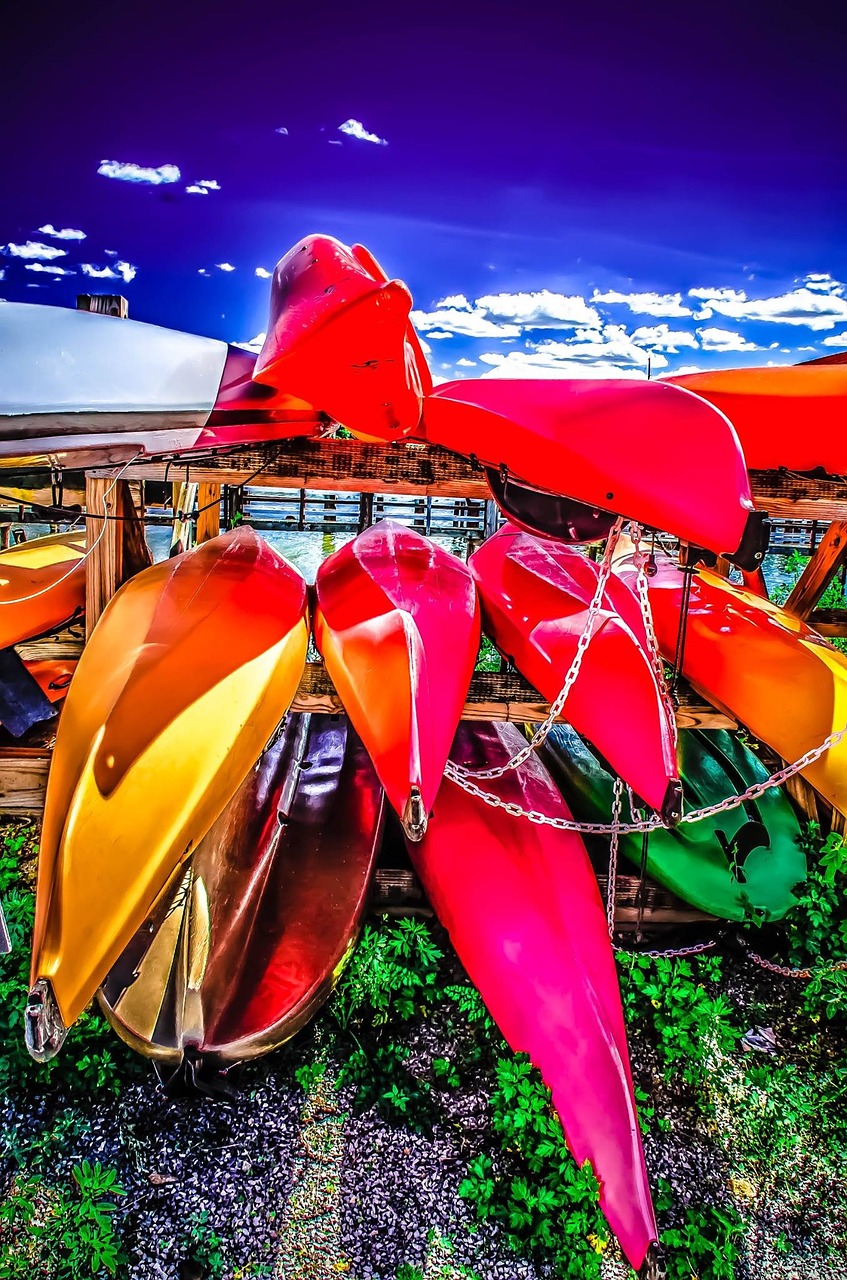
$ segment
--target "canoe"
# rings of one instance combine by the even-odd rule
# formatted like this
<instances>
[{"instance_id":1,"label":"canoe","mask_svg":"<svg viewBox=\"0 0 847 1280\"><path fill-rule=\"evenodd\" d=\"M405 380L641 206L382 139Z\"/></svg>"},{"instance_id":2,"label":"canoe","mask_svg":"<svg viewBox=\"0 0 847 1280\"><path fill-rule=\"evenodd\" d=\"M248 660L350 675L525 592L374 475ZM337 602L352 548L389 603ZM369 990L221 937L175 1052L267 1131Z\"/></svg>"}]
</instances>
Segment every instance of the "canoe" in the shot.
<instances>
[{"instance_id":1,"label":"canoe","mask_svg":"<svg viewBox=\"0 0 847 1280\"><path fill-rule=\"evenodd\" d=\"M730 419L738 435L749 467L756 469L776 469L782 467L804 472L819 468L836 475L847 473L847 366L838 361L791 366L718 370L669 377L666 381L695 393L716 407Z\"/></svg>"},{"instance_id":2,"label":"canoe","mask_svg":"<svg viewBox=\"0 0 847 1280\"><path fill-rule=\"evenodd\" d=\"M694 573L685 637L683 675L712 702L729 713L790 763L824 741L830 733L847 726L847 659L805 623L746 588L735 586L705 568ZM656 556L657 572L649 581L649 595L659 647L667 661L675 660L684 573L665 556ZM801 773L839 812L847 813L847 740L843 740ZM636 571L630 557L623 556L614 569L625 580L632 580Z\"/></svg>"},{"instance_id":3,"label":"canoe","mask_svg":"<svg viewBox=\"0 0 847 1280\"><path fill-rule=\"evenodd\" d=\"M53 1056L67 1027L77 1018L141 924L181 861L196 847L251 770L293 698L305 661L308 639L306 588L302 576L246 526L132 577L109 603L83 652L60 719L47 788L39 860L27 1035L31 1052L42 1058Z\"/></svg>"},{"instance_id":4,"label":"canoe","mask_svg":"<svg viewBox=\"0 0 847 1280\"><path fill-rule=\"evenodd\" d=\"M675 754L674 734L650 660L638 603L629 588L610 576L592 638L563 712L567 720L592 740L617 772L628 781L640 798L670 821L677 820L681 811L681 794ZM472 554L469 564L481 601L484 631L550 703L558 696L586 626L589 607L598 585L599 566L572 548L540 539L507 525Z\"/></svg>"},{"instance_id":5,"label":"canoe","mask_svg":"<svg viewBox=\"0 0 847 1280\"><path fill-rule=\"evenodd\" d=\"M179 1064L186 1049L218 1066L254 1057L280 1046L307 1022L330 993L353 947L363 914L381 832L383 805L382 792L365 750L341 717L287 715L279 732L165 894L110 971L97 997L116 1034L141 1053L162 1063Z\"/></svg>"},{"instance_id":6,"label":"canoe","mask_svg":"<svg viewBox=\"0 0 847 1280\"><path fill-rule=\"evenodd\" d=\"M479 609L471 573L463 562L413 530L387 519L368 529L323 562L316 575L315 640L350 720L368 749L388 798L412 840L421 838L441 780L473 672L480 641Z\"/></svg>"},{"instance_id":7,"label":"canoe","mask_svg":"<svg viewBox=\"0 0 847 1280\"><path fill-rule=\"evenodd\" d=\"M86 535L83 529L66 533L54 534L17 544L0 553L0 650L63 626L83 613L85 605L85 563Z\"/></svg>"},{"instance_id":8,"label":"canoe","mask_svg":"<svg viewBox=\"0 0 847 1280\"><path fill-rule=\"evenodd\" d=\"M478 459L535 491L536 532L558 537L556 519L546 522L542 500L544 493L567 496L593 508L614 512L726 556L746 569L758 566L766 548L768 529L762 513L754 511L744 456L733 428L719 411L681 388L653 381L607 380L507 380L470 379L439 385L424 402L423 432L427 441Z\"/></svg>"},{"instance_id":9,"label":"canoe","mask_svg":"<svg viewBox=\"0 0 847 1280\"><path fill-rule=\"evenodd\" d=\"M643 1155L616 970L597 882L580 836L536 824L491 808L446 779L436 801L433 819L423 843L408 846L413 865L466 970L512 1049L527 1053L550 1088L570 1150L578 1164L589 1160L600 1183L600 1204L631 1265L640 1267L657 1232ZM522 767L483 785L501 799L556 817L569 818L568 808L540 761L534 755ZM474 768L500 765L516 753L524 741L514 725L461 724L452 756L456 763Z\"/></svg>"},{"instance_id":10,"label":"canoe","mask_svg":"<svg viewBox=\"0 0 847 1280\"><path fill-rule=\"evenodd\" d=\"M255 354L219 341L145 323L45 305L9 302L0 307L0 466L6 460L28 460L40 467L92 466L129 460L136 456L184 452L313 434L327 423L294 395L254 383Z\"/></svg>"},{"instance_id":11,"label":"canoe","mask_svg":"<svg viewBox=\"0 0 847 1280\"><path fill-rule=\"evenodd\" d=\"M278 262L272 278L270 314L267 335L254 369L254 381L292 393L351 430L378 439L404 437L418 426L424 397L432 388L431 377L418 339L409 319L413 298L400 280L390 280L371 254L361 245L347 246L330 236L310 235L297 244Z\"/></svg>"},{"instance_id":12,"label":"canoe","mask_svg":"<svg viewBox=\"0 0 847 1280\"><path fill-rule=\"evenodd\" d=\"M754 912L768 920L781 919L797 900L795 891L806 878L806 859L799 842L801 829L789 799L780 789L772 789L755 800L698 823L682 823L672 830L660 828L649 834L645 871L647 875L699 910L728 920L747 921ZM765 780L769 774L757 756L728 731L688 730L680 736L680 765L687 811L709 806ZM612 810L614 780L600 757L568 725L556 725L541 748L541 756L578 820L587 822L609 822ZM639 868L642 860L642 836L625 833L619 840L620 853ZM604 866L608 861L608 841L587 838Z\"/></svg>"}]
</instances>

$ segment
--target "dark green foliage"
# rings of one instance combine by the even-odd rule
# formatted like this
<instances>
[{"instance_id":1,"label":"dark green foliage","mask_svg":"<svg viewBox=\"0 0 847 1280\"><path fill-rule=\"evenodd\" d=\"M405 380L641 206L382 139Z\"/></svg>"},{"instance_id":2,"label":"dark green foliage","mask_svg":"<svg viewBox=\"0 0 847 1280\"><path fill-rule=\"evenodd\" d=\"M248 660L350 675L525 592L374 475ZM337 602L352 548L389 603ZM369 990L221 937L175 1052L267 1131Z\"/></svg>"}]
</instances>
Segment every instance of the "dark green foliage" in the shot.
<instances>
[{"instance_id":1,"label":"dark green foliage","mask_svg":"<svg viewBox=\"0 0 847 1280\"><path fill-rule=\"evenodd\" d=\"M126 1194L114 1170L84 1161L73 1169L71 1182L50 1188L35 1175L19 1178L12 1192L0 1207L0 1275L12 1280L79 1280L84 1276L126 1275L126 1259L113 1219L118 1207L115 1201Z\"/></svg>"},{"instance_id":2,"label":"dark green foliage","mask_svg":"<svg viewBox=\"0 0 847 1280\"><path fill-rule=\"evenodd\" d=\"M776 604L784 604L794 586L809 563L810 557L798 551L792 551L783 561L783 570L786 575L792 575L793 582L777 585L770 594ZM840 575L836 575L822 594L816 607L823 609L847 608L847 598ZM830 638L829 642L841 652L847 653L847 638Z\"/></svg>"},{"instance_id":3,"label":"dark green foliage","mask_svg":"<svg viewBox=\"0 0 847 1280\"><path fill-rule=\"evenodd\" d=\"M188 1222L189 1229L186 1250L187 1256L186 1260L192 1262L202 1269L202 1274L210 1280L220 1280L227 1268L227 1262L224 1250L225 1243L210 1224L208 1210L192 1214Z\"/></svg>"},{"instance_id":4,"label":"dark green foliage","mask_svg":"<svg viewBox=\"0 0 847 1280\"><path fill-rule=\"evenodd\" d=\"M690 1280L694 1275L700 1280L734 1280L738 1255L737 1241L745 1232L744 1222L732 1206L721 1208L711 1205L702 1205L695 1208L689 1206L676 1215L679 1224L661 1231L661 1241L665 1249L667 1272L667 1280ZM673 1197L670 1183L660 1178L656 1200L657 1213L661 1216L673 1208Z\"/></svg>"},{"instance_id":5,"label":"dark green foliage","mask_svg":"<svg viewBox=\"0 0 847 1280\"><path fill-rule=\"evenodd\" d=\"M818 823L808 823L804 835L804 844L810 869L797 906L785 920L786 960L791 967L811 967L813 977L801 987L804 1008L812 1017L847 1018L847 972L833 967L847 958L847 847L841 836L831 833L822 840Z\"/></svg>"},{"instance_id":6,"label":"dark green foliage","mask_svg":"<svg viewBox=\"0 0 847 1280\"><path fill-rule=\"evenodd\" d=\"M499 652L491 641L484 634L481 638L480 648L474 670L478 672L499 672L503 664Z\"/></svg>"}]
</instances>

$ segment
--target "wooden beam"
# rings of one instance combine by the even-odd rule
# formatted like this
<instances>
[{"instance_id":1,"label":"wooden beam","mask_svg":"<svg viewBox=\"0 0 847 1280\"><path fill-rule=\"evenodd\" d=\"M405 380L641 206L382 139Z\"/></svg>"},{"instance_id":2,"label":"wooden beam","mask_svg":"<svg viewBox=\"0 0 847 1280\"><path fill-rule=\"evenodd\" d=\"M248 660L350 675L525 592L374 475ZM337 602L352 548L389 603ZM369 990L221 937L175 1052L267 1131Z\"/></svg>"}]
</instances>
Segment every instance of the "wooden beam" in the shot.
<instances>
[{"instance_id":1,"label":"wooden beam","mask_svg":"<svg viewBox=\"0 0 847 1280\"><path fill-rule=\"evenodd\" d=\"M222 485L215 483L200 483L198 487L197 500L198 509L196 527L196 543L199 545L218 536L220 532L220 508Z\"/></svg>"},{"instance_id":2,"label":"wooden beam","mask_svg":"<svg viewBox=\"0 0 847 1280\"><path fill-rule=\"evenodd\" d=\"M817 791L800 774L796 774L785 782L785 790L795 803L801 812L808 821L816 822L820 821Z\"/></svg>"},{"instance_id":3,"label":"wooden beam","mask_svg":"<svg viewBox=\"0 0 847 1280\"><path fill-rule=\"evenodd\" d=\"M837 477L809 477L783 471L750 471L751 488L755 506L766 511L775 519L804 519L826 521L837 520L847 517L847 480Z\"/></svg>"},{"instance_id":4,"label":"wooden beam","mask_svg":"<svg viewBox=\"0 0 847 1280\"><path fill-rule=\"evenodd\" d=\"M47 747L29 748L7 747L0 750L0 814L31 814L40 816L42 812L52 751Z\"/></svg>"},{"instance_id":5,"label":"wooden beam","mask_svg":"<svg viewBox=\"0 0 847 1280\"><path fill-rule=\"evenodd\" d=\"M87 548L90 552L86 567L86 639L90 635L106 605L125 580L152 562L143 527L132 498L129 482L88 475L86 479L86 512L91 513L86 519Z\"/></svg>"},{"instance_id":6,"label":"wooden beam","mask_svg":"<svg viewBox=\"0 0 847 1280\"><path fill-rule=\"evenodd\" d=\"M105 294L100 295L82 294L77 296L76 309L121 318L129 318L128 301L124 296Z\"/></svg>"},{"instance_id":7,"label":"wooden beam","mask_svg":"<svg viewBox=\"0 0 847 1280\"><path fill-rule=\"evenodd\" d=\"M824 591L847 558L847 520L834 520L825 532L801 576L785 602L784 608L795 616L804 620L808 618Z\"/></svg>"},{"instance_id":8,"label":"wooden beam","mask_svg":"<svg viewBox=\"0 0 847 1280\"><path fill-rule=\"evenodd\" d=\"M847 608L835 608L833 609L816 609L806 619L809 625L825 637L847 637Z\"/></svg>"}]
</instances>

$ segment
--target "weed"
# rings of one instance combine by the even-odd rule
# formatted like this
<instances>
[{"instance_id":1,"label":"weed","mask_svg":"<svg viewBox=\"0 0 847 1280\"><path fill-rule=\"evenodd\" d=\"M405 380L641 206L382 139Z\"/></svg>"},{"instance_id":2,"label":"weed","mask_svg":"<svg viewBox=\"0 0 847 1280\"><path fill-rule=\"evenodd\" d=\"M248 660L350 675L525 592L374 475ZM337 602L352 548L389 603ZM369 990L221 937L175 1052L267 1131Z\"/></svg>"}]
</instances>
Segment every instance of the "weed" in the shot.
<instances>
[{"instance_id":1,"label":"weed","mask_svg":"<svg viewBox=\"0 0 847 1280\"><path fill-rule=\"evenodd\" d=\"M126 1195L114 1170L106 1169L100 1164L84 1161L72 1170L72 1183L49 1189L36 1175L19 1180L13 1192L0 1207L0 1274L11 1280L77 1280L83 1276L124 1275L127 1261L113 1219L118 1207L114 1199Z\"/></svg>"}]
</instances>

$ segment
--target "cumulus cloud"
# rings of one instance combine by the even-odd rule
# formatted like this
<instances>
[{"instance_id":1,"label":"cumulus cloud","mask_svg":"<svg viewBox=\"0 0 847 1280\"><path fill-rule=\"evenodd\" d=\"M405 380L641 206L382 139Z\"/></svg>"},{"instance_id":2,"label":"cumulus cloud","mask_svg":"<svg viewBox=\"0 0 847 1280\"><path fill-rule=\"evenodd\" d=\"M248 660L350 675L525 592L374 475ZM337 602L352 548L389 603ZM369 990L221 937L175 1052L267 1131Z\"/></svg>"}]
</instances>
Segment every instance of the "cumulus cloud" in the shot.
<instances>
[{"instance_id":1,"label":"cumulus cloud","mask_svg":"<svg viewBox=\"0 0 847 1280\"><path fill-rule=\"evenodd\" d=\"M271 278L273 273L265 268L260 266L255 269L255 275L262 279L267 279Z\"/></svg>"},{"instance_id":2,"label":"cumulus cloud","mask_svg":"<svg viewBox=\"0 0 847 1280\"><path fill-rule=\"evenodd\" d=\"M27 259L35 259L49 261L67 255L67 251L45 243L28 240L25 244L9 243L2 247L2 253L9 256Z\"/></svg>"},{"instance_id":3,"label":"cumulus cloud","mask_svg":"<svg viewBox=\"0 0 847 1280\"><path fill-rule=\"evenodd\" d=\"M236 269L234 265L228 262L224 262L215 264L216 268L226 273L230 273L235 271Z\"/></svg>"},{"instance_id":4,"label":"cumulus cloud","mask_svg":"<svg viewBox=\"0 0 847 1280\"><path fill-rule=\"evenodd\" d=\"M743 291L731 290L713 290L698 318L710 318L714 313L739 321L751 321L804 326L814 330L830 329L847 319L847 299L834 292L820 292L802 286L781 295L758 299L749 299Z\"/></svg>"},{"instance_id":5,"label":"cumulus cloud","mask_svg":"<svg viewBox=\"0 0 847 1280\"><path fill-rule=\"evenodd\" d=\"M198 180L185 188L186 192L194 194L207 194L211 191L219 191L221 188L219 183L215 180Z\"/></svg>"},{"instance_id":6,"label":"cumulus cloud","mask_svg":"<svg viewBox=\"0 0 847 1280\"><path fill-rule=\"evenodd\" d=\"M209 270L205 268L198 269L198 274L204 277L210 277L211 274Z\"/></svg>"},{"instance_id":7,"label":"cumulus cloud","mask_svg":"<svg viewBox=\"0 0 847 1280\"><path fill-rule=\"evenodd\" d=\"M457 367L476 367L477 363L476 361L461 357L456 361Z\"/></svg>"},{"instance_id":8,"label":"cumulus cloud","mask_svg":"<svg viewBox=\"0 0 847 1280\"><path fill-rule=\"evenodd\" d=\"M473 309L468 299L463 294L451 295L441 300L439 306L451 309L455 309L469 311Z\"/></svg>"},{"instance_id":9,"label":"cumulus cloud","mask_svg":"<svg viewBox=\"0 0 847 1280\"><path fill-rule=\"evenodd\" d=\"M519 321L526 328L554 328L584 326L600 327L601 319L597 311L588 305L583 297L565 295L545 290L535 292L504 293L483 296L477 299L474 306L488 315Z\"/></svg>"},{"instance_id":10,"label":"cumulus cloud","mask_svg":"<svg viewBox=\"0 0 847 1280\"><path fill-rule=\"evenodd\" d=\"M123 279L125 283L129 283L134 279L137 274L137 268L131 264L125 261L120 261L115 264L115 269Z\"/></svg>"},{"instance_id":11,"label":"cumulus cloud","mask_svg":"<svg viewBox=\"0 0 847 1280\"><path fill-rule=\"evenodd\" d=\"M847 329L842 334L834 334L822 339L822 345L837 347L847 347ZM813 348L802 348L802 350L810 350Z\"/></svg>"},{"instance_id":12,"label":"cumulus cloud","mask_svg":"<svg viewBox=\"0 0 847 1280\"><path fill-rule=\"evenodd\" d=\"M802 283L807 289L824 293L843 295L845 287L844 283L834 279L830 273L810 273L805 276Z\"/></svg>"},{"instance_id":13,"label":"cumulus cloud","mask_svg":"<svg viewBox=\"0 0 847 1280\"><path fill-rule=\"evenodd\" d=\"M63 276L76 274L72 271L55 265L44 264L39 262L26 263L26 269L35 272L47 273L56 276Z\"/></svg>"},{"instance_id":14,"label":"cumulus cloud","mask_svg":"<svg viewBox=\"0 0 847 1280\"><path fill-rule=\"evenodd\" d=\"M264 344L266 337L266 332L261 332L251 339L244 342L236 342L232 345L254 353L258 353Z\"/></svg>"},{"instance_id":15,"label":"cumulus cloud","mask_svg":"<svg viewBox=\"0 0 847 1280\"><path fill-rule=\"evenodd\" d=\"M443 339L450 339L454 336L452 332L436 330L430 330L428 334L429 338L438 340Z\"/></svg>"},{"instance_id":16,"label":"cumulus cloud","mask_svg":"<svg viewBox=\"0 0 847 1280\"><path fill-rule=\"evenodd\" d=\"M204 186L192 184L185 187L186 193L193 194L198 194L206 196L210 193L208 191Z\"/></svg>"},{"instance_id":17,"label":"cumulus cloud","mask_svg":"<svg viewBox=\"0 0 847 1280\"><path fill-rule=\"evenodd\" d=\"M103 160L97 169L97 173L108 178L127 182L151 185L158 185L178 182L182 176L179 167L173 164L167 164L153 168L138 165L134 163L109 160Z\"/></svg>"},{"instance_id":18,"label":"cumulus cloud","mask_svg":"<svg viewBox=\"0 0 847 1280\"><path fill-rule=\"evenodd\" d=\"M338 127L339 131L351 137L374 144L383 146L388 145L387 140L369 132L360 121L350 118Z\"/></svg>"},{"instance_id":19,"label":"cumulus cloud","mask_svg":"<svg viewBox=\"0 0 847 1280\"><path fill-rule=\"evenodd\" d=\"M86 238L86 233L80 230L69 228L56 229L52 224L48 223L38 228L39 233L61 240L81 240Z\"/></svg>"},{"instance_id":20,"label":"cumulus cloud","mask_svg":"<svg viewBox=\"0 0 847 1280\"><path fill-rule=\"evenodd\" d=\"M746 293L732 288L711 288L699 287L688 290L688 296L704 301L713 301L742 302L746 300Z\"/></svg>"},{"instance_id":21,"label":"cumulus cloud","mask_svg":"<svg viewBox=\"0 0 847 1280\"><path fill-rule=\"evenodd\" d=\"M411 319L415 327L425 332L433 330L450 332L473 338L518 338L521 334L521 329L514 323L498 323L487 318L482 310L473 309L469 311L453 308L444 308L432 312L412 311Z\"/></svg>"},{"instance_id":22,"label":"cumulus cloud","mask_svg":"<svg viewBox=\"0 0 847 1280\"><path fill-rule=\"evenodd\" d=\"M587 378L591 377L632 378L647 377L645 372L631 368L625 369L609 361L598 361L594 363L585 363L575 360L552 357L548 352L525 353L514 351L507 353L487 353L480 356L480 360L491 367L481 377L486 378Z\"/></svg>"},{"instance_id":23,"label":"cumulus cloud","mask_svg":"<svg viewBox=\"0 0 847 1280\"><path fill-rule=\"evenodd\" d=\"M749 351L757 351L763 349L738 333L715 327L710 327L697 330L704 350L722 352Z\"/></svg>"},{"instance_id":24,"label":"cumulus cloud","mask_svg":"<svg viewBox=\"0 0 847 1280\"><path fill-rule=\"evenodd\" d=\"M633 341L641 346L650 348L655 351L660 350L675 353L682 347L693 348L699 348L699 343L695 335L683 330L670 330L669 326L665 323L651 327L643 326L634 330L632 334Z\"/></svg>"},{"instance_id":25,"label":"cumulus cloud","mask_svg":"<svg viewBox=\"0 0 847 1280\"><path fill-rule=\"evenodd\" d=\"M109 279L114 280L121 279L126 283L130 283L137 274L137 268L125 261L119 261L112 266L108 265L101 267L88 263L81 264L81 271L88 277L96 279Z\"/></svg>"},{"instance_id":26,"label":"cumulus cloud","mask_svg":"<svg viewBox=\"0 0 847 1280\"><path fill-rule=\"evenodd\" d=\"M107 256L117 257L118 251L113 250L109 249L105 249L104 252Z\"/></svg>"},{"instance_id":27,"label":"cumulus cloud","mask_svg":"<svg viewBox=\"0 0 847 1280\"><path fill-rule=\"evenodd\" d=\"M659 294L655 292L642 292L624 293L614 290L608 290L602 293L595 289L591 302L615 305L625 305L636 314L647 314L659 317L682 317L692 315L691 310L683 304L681 293Z\"/></svg>"},{"instance_id":28,"label":"cumulus cloud","mask_svg":"<svg viewBox=\"0 0 847 1280\"><path fill-rule=\"evenodd\" d=\"M549 341L539 344L533 344L536 353L558 360L581 361L589 363L611 361L621 365L646 367L648 354L635 343L623 325L607 324L599 331L591 329L581 329L568 341ZM655 351L652 356L652 364L662 366L667 364L665 357Z\"/></svg>"}]
</instances>

